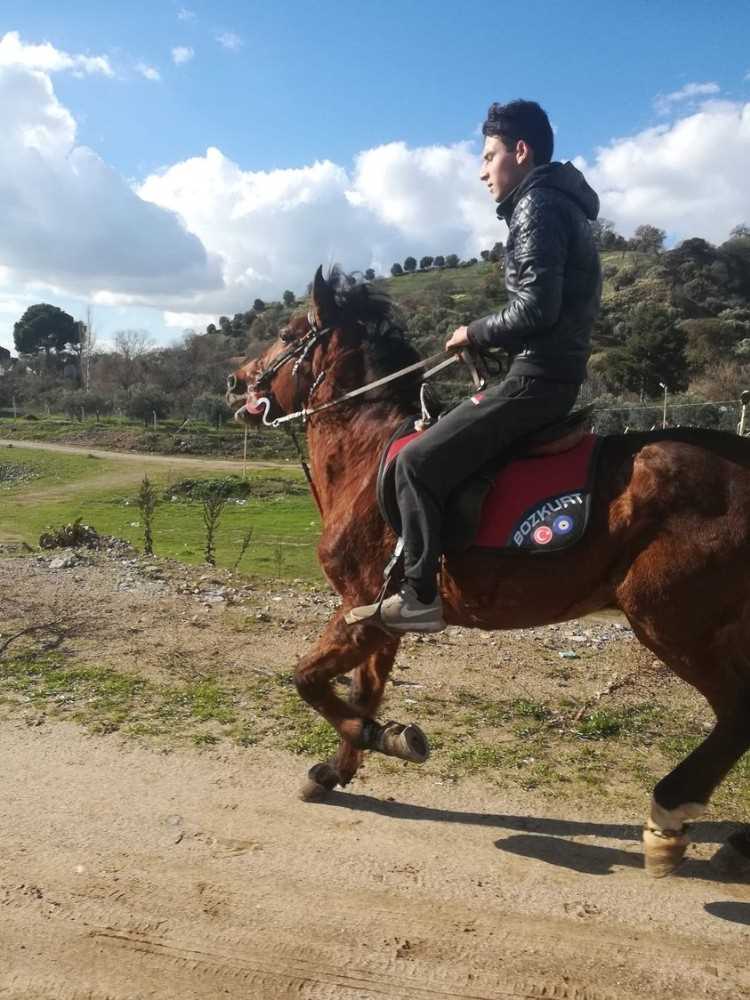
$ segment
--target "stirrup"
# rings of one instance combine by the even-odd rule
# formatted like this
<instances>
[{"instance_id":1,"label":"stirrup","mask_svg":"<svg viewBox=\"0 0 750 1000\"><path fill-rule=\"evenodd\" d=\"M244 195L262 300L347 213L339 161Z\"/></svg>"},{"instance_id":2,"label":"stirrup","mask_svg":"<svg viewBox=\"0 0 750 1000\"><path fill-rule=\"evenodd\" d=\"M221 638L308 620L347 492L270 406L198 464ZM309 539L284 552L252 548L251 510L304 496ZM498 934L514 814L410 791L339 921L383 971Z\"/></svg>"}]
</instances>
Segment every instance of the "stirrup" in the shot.
<instances>
[{"instance_id":1,"label":"stirrup","mask_svg":"<svg viewBox=\"0 0 750 1000\"><path fill-rule=\"evenodd\" d=\"M387 594L392 577L401 560L404 548L404 538L399 537L393 552L384 570L384 582L375 601L371 606L373 610L371 614L364 618L353 618L353 609L346 613L344 617L344 622L349 625L358 624L369 624L376 625L391 635L395 634L383 624L381 618L381 608Z\"/></svg>"}]
</instances>

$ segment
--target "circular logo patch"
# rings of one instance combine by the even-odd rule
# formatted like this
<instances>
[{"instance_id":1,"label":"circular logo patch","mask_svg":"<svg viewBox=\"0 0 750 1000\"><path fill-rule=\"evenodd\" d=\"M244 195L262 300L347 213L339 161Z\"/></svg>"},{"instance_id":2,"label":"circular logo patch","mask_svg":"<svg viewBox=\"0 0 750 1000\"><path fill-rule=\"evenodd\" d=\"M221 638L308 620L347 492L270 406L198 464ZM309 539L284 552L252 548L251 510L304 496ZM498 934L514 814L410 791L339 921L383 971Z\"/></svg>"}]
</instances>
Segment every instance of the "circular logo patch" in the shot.
<instances>
[{"instance_id":1,"label":"circular logo patch","mask_svg":"<svg viewBox=\"0 0 750 1000\"><path fill-rule=\"evenodd\" d=\"M532 537L534 542L541 545L547 545L553 537L553 531L548 525L540 525L533 533Z\"/></svg>"},{"instance_id":2,"label":"circular logo patch","mask_svg":"<svg viewBox=\"0 0 750 1000\"><path fill-rule=\"evenodd\" d=\"M566 515L561 515L556 518L553 523L553 529L556 534L566 534L572 530L573 526L573 521L571 517Z\"/></svg>"}]
</instances>

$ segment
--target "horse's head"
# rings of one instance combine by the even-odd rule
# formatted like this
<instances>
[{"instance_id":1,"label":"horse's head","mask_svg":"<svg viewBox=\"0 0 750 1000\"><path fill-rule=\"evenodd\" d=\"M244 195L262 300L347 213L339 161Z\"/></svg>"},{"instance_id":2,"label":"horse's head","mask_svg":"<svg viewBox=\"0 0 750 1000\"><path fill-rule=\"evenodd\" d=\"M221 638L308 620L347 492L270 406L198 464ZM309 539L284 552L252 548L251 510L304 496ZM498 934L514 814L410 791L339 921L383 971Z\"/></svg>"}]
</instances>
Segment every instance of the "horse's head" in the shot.
<instances>
[{"instance_id":1,"label":"horse's head","mask_svg":"<svg viewBox=\"0 0 750 1000\"><path fill-rule=\"evenodd\" d=\"M323 275L321 266L314 277L310 309L306 316L300 315L292 318L287 326L282 329L276 341L260 356L246 361L227 378L227 403L235 410L235 419L256 425L264 420L270 421L300 408L306 402L316 378L314 355L331 334L337 313L334 291Z\"/></svg>"}]
</instances>

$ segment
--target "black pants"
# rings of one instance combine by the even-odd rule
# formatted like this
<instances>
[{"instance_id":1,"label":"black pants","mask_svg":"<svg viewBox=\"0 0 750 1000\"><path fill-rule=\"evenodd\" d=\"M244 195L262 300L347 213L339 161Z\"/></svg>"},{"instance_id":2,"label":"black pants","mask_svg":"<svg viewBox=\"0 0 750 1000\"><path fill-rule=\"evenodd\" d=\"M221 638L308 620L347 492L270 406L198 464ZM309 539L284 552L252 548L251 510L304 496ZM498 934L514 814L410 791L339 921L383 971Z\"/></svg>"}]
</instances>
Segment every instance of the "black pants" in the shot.
<instances>
[{"instance_id":1,"label":"black pants","mask_svg":"<svg viewBox=\"0 0 750 1000\"><path fill-rule=\"evenodd\" d=\"M402 524L405 576L416 588L421 599L429 601L434 598L436 574L443 549L441 531L446 499L461 483L520 438L564 416L573 408L580 385L526 376L509 376L500 383L461 403L403 449L397 457L395 472L396 493Z\"/></svg>"}]
</instances>

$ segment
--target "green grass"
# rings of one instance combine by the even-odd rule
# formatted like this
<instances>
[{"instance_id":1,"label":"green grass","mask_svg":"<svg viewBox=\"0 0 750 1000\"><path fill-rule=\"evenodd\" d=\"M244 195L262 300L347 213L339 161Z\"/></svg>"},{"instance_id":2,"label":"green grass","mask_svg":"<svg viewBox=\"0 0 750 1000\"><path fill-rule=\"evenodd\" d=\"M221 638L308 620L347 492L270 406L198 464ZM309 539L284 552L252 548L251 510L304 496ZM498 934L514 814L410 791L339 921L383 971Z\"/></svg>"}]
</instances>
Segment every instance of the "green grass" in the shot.
<instances>
[{"instance_id":1,"label":"green grass","mask_svg":"<svg viewBox=\"0 0 750 1000\"><path fill-rule=\"evenodd\" d=\"M395 301L412 298L423 299L427 305L435 294L446 293L458 298L478 292L487 278L497 273L497 264L480 262L471 267L434 269L422 272L418 271L396 278L390 278L383 282L386 291Z\"/></svg>"},{"instance_id":2,"label":"green grass","mask_svg":"<svg viewBox=\"0 0 750 1000\"><path fill-rule=\"evenodd\" d=\"M218 428L212 425L193 421L181 429L182 420L174 419L160 421L155 429L151 426L145 427L142 422L107 416L98 422L93 417L80 421L57 415L33 420L0 416L0 437L21 442L25 440L37 442L68 443L83 447L152 453L206 456L230 456L241 458L243 450L244 428L230 419ZM293 446L283 431L266 428L250 430L248 434L248 458L286 461L297 456Z\"/></svg>"},{"instance_id":3,"label":"green grass","mask_svg":"<svg viewBox=\"0 0 750 1000\"><path fill-rule=\"evenodd\" d=\"M142 550L143 539L142 517L135 501L140 476L144 472L122 462L19 448L0 449L0 462L7 455L38 471L38 478L0 489L0 533L36 546L41 533L51 526L55 528L80 518L102 534L116 535ZM245 572L277 578L321 579L315 550L320 531L318 511L307 491L301 470L291 469L252 469L248 476L253 494L240 502L230 500L224 508L217 532L216 557L218 566L231 567L235 562L245 533L251 526L254 534L240 567ZM165 500L156 507L153 526L154 554L196 564L204 562L205 538L201 501ZM180 478L165 458L164 463L145 470L161 494ZM130 468L134 485L124 488L101 487L109 476L126 476ZM205 473L192 479L216 479L209 464ZM61 487L80 481L81 490L59 491ZM24 497L33 497L33 502L23 502Z\"/></svg>"},{"instance_id":4,"label":"green grass","mask_svg":"<svg viewBox=\"0 0 750 1000\"><path fill-rule=\"evenodd\" d=\"M59 652L42 652L29 649L0 662L0 707L6 710L38 711L51 720L74 720L95 734L118 732L125 736L144 737L174 744L187 742L197 746L212 746L226 739L245 748L261 742L320 758L329 757L339 742L335 732L298 698L287 673L246 683L228 684L208 675L181 682L157 683L137 674L70 662Z\"/></svg>"},{"instance_id":5,"label":"green grass","mask_svg":"<svg viewBox=\"0 0 750 1000\"><path fill-rule=\"evenodd\" d=\"M35 476L34 480L17 483L0 483L0 504L6 499L30 491L38 491L45 488L50 489L80 480L84 482L117 470L122 464L114 460L98 459L83 453L79 455L45 451L10 445L0 447L0 462L21 465L34 471Z\"/></svg>"}]
</instances>

